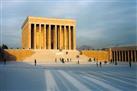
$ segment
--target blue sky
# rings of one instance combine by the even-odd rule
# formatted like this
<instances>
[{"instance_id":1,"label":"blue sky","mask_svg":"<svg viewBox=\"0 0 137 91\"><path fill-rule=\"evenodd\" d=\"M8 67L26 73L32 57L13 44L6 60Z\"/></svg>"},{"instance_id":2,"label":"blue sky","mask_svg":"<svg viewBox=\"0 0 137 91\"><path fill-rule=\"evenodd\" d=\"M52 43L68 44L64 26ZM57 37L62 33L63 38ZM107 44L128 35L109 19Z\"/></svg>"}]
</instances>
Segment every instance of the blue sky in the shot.
<instances>
[{"instance_id":1,"label":"blue sky","mask_svg":"<svg viewBox=\"0 0 137 91\"><path fill-rule=\"evenodd\" d=\"M36 0L1 0L1 5L0 9L1 13L1 19L0 17L1 22L0 25L1 29L0 36L1 44L3 43L9 45L7 46L15 48L17 47L21 47L21 26L23 22L26 18L28 16L38 16L52 18L71 18L76 20L77 22L77 34L76 32L77 40L77 46L88 45L94 48L98 48L109 47L117 45L137 44L137 35L136 22L137 14L136 16L137 11L136 0L74 0Z\"/></svg>"}]
</instances>

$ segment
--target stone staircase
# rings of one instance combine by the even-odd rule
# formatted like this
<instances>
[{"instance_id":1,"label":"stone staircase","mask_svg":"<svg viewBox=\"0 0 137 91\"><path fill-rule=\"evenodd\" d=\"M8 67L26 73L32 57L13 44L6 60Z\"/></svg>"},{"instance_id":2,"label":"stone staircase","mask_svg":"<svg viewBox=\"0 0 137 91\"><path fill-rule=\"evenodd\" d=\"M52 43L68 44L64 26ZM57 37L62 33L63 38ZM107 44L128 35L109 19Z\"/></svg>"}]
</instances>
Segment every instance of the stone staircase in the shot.
<instances>
[{"instance_id":1,"label":"stone staircase","mask_svg":"<svg viewBox=\"0 0 137 91\"><path fill-rule=\"evenodd\" d=\"M87 62L89 58L86 56L85 55L79 55L80 54L79 51L76 50L62 50L62 51L59 51L59 50L32 50L34 52L34 54L24 59L23 62L34 62L35 58L37 60L38 63L49 63L50 64L50 63L61 63L60 58L64 58L65 61L69 60L69 62L66 62L66 63L77 63L78 60L79 59L80 62L83 63L83 62ZM77 58L77 55L79 55L79 58ZM56 60L56 61L55 61ZM70 61L71 60L71 61Z\"/></svg>"}]
</instances>

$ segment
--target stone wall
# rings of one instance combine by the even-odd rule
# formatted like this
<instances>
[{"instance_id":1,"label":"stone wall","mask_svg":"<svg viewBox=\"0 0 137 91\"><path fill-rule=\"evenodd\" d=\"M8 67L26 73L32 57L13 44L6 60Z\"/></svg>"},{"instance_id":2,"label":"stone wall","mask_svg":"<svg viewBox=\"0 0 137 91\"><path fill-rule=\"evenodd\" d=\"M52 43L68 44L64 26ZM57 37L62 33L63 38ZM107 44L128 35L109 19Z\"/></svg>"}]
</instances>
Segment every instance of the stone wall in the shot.
<instances>
[{"instance_id":1,"label":"stone wall","mask_svg":"<svg viewBox=\"0 0 137 91\"><path fill-rule=\"evenodd\" d=\"M11 61L9 60L14 61L22 61L26 58L32 55L33 53L34 55L34 51L30 49L6 49L8 50L4 50L4 55L5 53L4 57L8 60ZM108 61L109 59L109 51L105 51L99 50L100 51L94 50L83 50L82 53L82 55L84 55L90 58L100 61ZM2 60L1 57L0 60Z\"/></svg>"},{"instance_id":2,"label":"stone wall","mask_svg":"<svg viewBox=\"0 0 137 91\"><path fill-rule=\"evenodd\" d=\"M109 51L97 50L82 50L82 52L81 50L82 54L92 58L99 61L109 61Z\"/></svg>"},{"instance_id":3,"label":"stone wall","mask_svg":"<svg viewBox=\"0 0 137 91\"><path fill-rule=\"evenodd\" d=\"M32 50L20 49L7 49L3 51L4 53L4 58L6 58L6 60L11 61L21 61L27 57L32 55L33 54ZM2 61L2 58L0 58L0 61Z\"/></svg>"}]
</instances>

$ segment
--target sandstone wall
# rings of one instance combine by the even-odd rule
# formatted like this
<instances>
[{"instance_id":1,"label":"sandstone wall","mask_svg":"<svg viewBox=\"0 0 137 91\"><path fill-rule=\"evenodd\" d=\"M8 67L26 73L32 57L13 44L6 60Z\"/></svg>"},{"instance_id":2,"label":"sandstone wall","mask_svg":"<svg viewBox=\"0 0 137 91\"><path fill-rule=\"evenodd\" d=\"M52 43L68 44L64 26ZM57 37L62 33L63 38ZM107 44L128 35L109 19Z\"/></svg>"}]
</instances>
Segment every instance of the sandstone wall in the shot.
<instances>
[{"instance_id":1,"label":"sandstone wall","mask_svg":"<svg viewBox=\"0 0 137 91\"><path fill-rule=\"evenodd\" d=\"M4 57L8 60L17 61L21 61L28 57L32 56L33 53L34 55L34 51L30 49L6 49L8 50L4 50L4 55L5 53ZM99 50L100 51L94 50L83 50L82 53L82 55L84 55L90 58L94 58L93 59L95 58L95 60L102 61L108 61L109 59L109 51L105 51ZM0 60L2 60L1 57Z\"/></svg>"},{"instance_id":2,"label":"sandstone wall","mask_svg":"<svg viewBox=\"0 0 137 91\"><path fill-rule=\"evenodd\" d=\"M95 59L95 60L102 61L109 61L109 51L95 50L84 50L83 49L82 54Z\"/></svg>"},{"instance_id":3,"label":"sandstone wall","mask_svg":"<svg viewBox=\"0 0 137 91\"><path fill-rule=\"evenodd\" d=\"M9 60L14 61L21 61L27 57L32 55L33 54L32 50L20 49L7 49L5 50L4 51L4 59L5 57L7 61L8 60L11 61ZM3 59L1 58L0 58L1 61Z\"/></svg>"}]
</instances>

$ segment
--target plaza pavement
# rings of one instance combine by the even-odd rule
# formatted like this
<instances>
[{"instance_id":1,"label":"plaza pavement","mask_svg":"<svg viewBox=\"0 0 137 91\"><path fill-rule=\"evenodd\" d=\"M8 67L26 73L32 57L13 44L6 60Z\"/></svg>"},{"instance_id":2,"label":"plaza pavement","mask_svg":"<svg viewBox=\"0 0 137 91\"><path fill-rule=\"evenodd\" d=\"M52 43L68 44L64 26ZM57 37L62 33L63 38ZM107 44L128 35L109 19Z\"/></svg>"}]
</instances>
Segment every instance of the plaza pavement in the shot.
<instances>
[{"instance_id":1,"label":"plaza pavement","mask_svg":"<svg viewBox=\"0 0 137 91\"><path fill-rule=\"evenodd\" d=\"M97 67L96 64L79 64L81 65L75 64L46 64L40 65L40 64L35 67L34 64L17 62L19 63L14 62L10 62L5 65L2 64L4 63L0 63L0 91L137 91L137 64L132 65L131 69L128 64L129 63L121 63L117 65L109 64L103 64L102 67Z\"/></svg>"}]
</instances>

